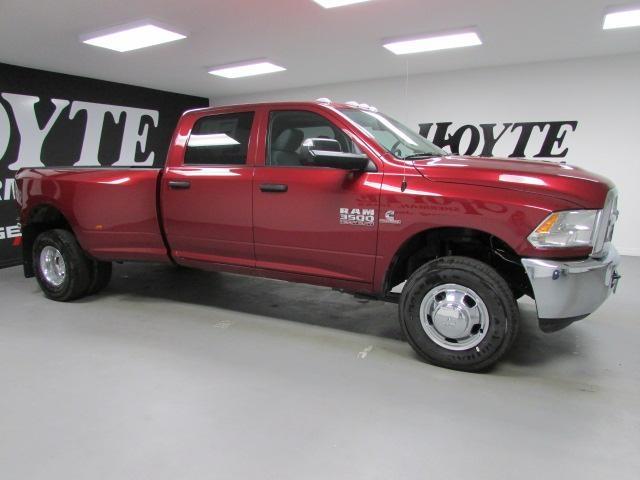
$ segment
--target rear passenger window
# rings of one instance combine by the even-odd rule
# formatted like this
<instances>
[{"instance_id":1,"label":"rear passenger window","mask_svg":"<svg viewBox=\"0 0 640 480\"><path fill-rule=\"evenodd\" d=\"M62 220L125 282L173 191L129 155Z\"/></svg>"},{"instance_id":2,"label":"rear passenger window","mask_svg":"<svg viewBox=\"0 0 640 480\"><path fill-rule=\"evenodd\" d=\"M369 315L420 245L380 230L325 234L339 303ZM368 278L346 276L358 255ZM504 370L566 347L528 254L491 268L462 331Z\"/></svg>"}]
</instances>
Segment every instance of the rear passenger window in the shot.
<instances>
[{"instance_id":1,"label":"rear passenger window","mask_svg":"<svg viewBox=\"0 0 640 480\"><path fill-rule=\"evenodd\" d=\"M188 165L241 165L246 164L249 139L254 116L254 112L237 113L211 116L199 119L194 126L187 145L184 163Z\"/></svg>"}]
</instances>

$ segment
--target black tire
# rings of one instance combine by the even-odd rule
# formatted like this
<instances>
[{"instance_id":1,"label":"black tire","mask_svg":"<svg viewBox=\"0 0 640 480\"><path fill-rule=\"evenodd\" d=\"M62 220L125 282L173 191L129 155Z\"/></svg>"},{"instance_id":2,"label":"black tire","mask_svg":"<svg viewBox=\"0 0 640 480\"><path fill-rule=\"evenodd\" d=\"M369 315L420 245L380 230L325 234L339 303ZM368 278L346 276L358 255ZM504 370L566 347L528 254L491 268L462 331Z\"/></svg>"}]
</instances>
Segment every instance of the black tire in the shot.
<instances>
[{"instance_id":1,"label":"black tire","mask_svg":"<svg viewBox=\"0 0 640 480\"><path fill-rule=\"evenodd\" d=\"M401 326L409 343L418 354L430 363L452 369L466 371L484 371L494 364L509 350L517 335L519 327L519 311L512 292L505 280L489 265L471 258L456 256L450 256L434 260L417 269L411 276L403 289L399 305L399 314ZM446 284L456 284L472 290L485 304L489 319L486 333L478 345L464 350L453 350L440 345L430 338L420 320L420 307L425 296L434 288Z\"/></svg>"},{"instance_id":2,"label":"black tire","mask_svg":"<svg viewBox=\"0 0 640 480\"><path fill-rule=\"evenodd\" d=\"M103 290L110 282L112 274L112 263L95 260L89 260L90 276L90 284L85 295L91 295L96 294Z\"/></svg>"},{"instance_id":3,"label":"black tire","mask_svg":"<svg viewBox=\"0 0 640 480\"><path fill-rule=\"evenodd\" d=\"M36 239L33 246L33 267L36 278L45 296L53 300L66 302L79 298L85 295L90 284L91 275L87 258L71 232L61 229L54 229L41 233ZM55 285L46 279L40 264L41 252L47 246L53 247L61 254L65 268L64 278L61 284Z\"/></svg>"}]
</instances>

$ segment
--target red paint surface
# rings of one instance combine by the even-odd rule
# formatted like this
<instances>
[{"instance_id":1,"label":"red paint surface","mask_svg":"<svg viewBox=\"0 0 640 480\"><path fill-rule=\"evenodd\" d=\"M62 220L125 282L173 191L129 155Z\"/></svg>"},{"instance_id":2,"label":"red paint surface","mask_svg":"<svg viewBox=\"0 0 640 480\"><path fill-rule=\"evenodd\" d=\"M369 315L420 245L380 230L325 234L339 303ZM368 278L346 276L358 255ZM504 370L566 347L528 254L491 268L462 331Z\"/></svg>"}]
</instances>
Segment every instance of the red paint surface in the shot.
<instances>
[{"instance_id":1,"label":"red paint surface","mask_svg":"<svg viewBox=\"0 0 640 480\"><path fill-rule=\"evenodd\" d=\"M186 112L176 130L164 169L24 169L17 174L22 223L26 226L34 209L46 204L57 208L69 222L84 249L97 258L108 260L134 260L173 261L188 266L252 274L354 290L380 293L391 261L400 247L417 233L437 227L468 227L499 237L521 256L548 258L588 256L589 249L546 250L533 248L525 238L551 211L602 207L611 182L581 169L547 162L450 156L416 161L407 165L393 157L332 107L313 103L280 103L218 108ZM356 173L326 168L265 166L266 137L268 113L272 109L307 110L322 114L348 134L378 167L376 172ZM247 165L223 167L188 167L183 165L185 145L195 120L203 116L244 110L256 111ZM340 225L339 208L375 208L376 222L371 226ZM261 183L283 183L289 186L287 193L276 194L259 191ZM189 180L192 188L186 190L170 190L167 183L172 180ZM388 210L393 210L400 224L378 223ZM401 193L401 179L407 178L407 190Z\"/></svg>"}]
</instances>

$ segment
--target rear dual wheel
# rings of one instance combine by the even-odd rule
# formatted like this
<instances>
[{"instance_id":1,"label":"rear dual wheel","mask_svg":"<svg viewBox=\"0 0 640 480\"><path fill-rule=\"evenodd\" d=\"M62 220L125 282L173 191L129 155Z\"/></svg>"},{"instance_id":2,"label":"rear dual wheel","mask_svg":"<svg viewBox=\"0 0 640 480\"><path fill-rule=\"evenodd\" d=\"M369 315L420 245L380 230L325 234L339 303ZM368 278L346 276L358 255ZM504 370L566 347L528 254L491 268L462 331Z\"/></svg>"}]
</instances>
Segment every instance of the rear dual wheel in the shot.
<instances>
[{"instance_id":1,"label":"rear dual wheel","mask_svg":"<svg viewBox=\"0 0 640 480\"><path fill-rule=\"evenodd\" d=\"M517 336L519 321L519 312L513 293L503 278L490 266L477 260L465 257L452 256L435 259L421 267L412 274L404 287L399 305L401 325L408 341L417 353L430 363L452 369L467 371L482 371L496 363L509 349Z\"/></svg>"},{"instance_id":2,"label":"rear dual wheel","mask_svg":"<svg viewBox=\"0 0 640 480\"><path fill-rule=\"evenodd\" d=\"M71 301L87 295L94 294L105 288L111 277L111 263L98 261L87 257L71 232L63 229L53 229L41 233L36 239L33 246L33 259L35 276L43 292L48 298L58 301Z\"/></svg>"},{"instance_id":3,"label":"rear dual wheel","mask_svg":"<svg viewBox=\"0 0 640 480\"><path fill-rule=\"evenodd\" d=\"M112 274L112 262L105 262L89 259L90 268L92 277L90 284L85 295L92 295L98 293L106 287L110 281Z\"/></svg>"}]
</instances>

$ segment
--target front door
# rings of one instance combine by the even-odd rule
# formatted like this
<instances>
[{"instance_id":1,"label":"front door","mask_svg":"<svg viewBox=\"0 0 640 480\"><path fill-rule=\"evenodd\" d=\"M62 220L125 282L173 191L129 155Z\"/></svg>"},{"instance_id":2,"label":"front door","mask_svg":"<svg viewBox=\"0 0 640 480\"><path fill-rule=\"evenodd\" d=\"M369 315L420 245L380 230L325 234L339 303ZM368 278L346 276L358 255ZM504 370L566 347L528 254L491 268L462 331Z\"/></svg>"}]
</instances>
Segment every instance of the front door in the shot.
<instances>
[{"instance_id":1,"label":"front door","mask_svg":"<svg viewBox=\"0 0 640 480\"><path fill-rule=\"evenodd\" d=\"M182 264L204 266L211 263L236 265L250 267L255 265L252 224L252 180L254 165L254 149L251 143L255 112L247 111L204 116L196 121L187 142L183 164L166 169L163 179L161 204L165 231L175 260Z\"/></svg>"},{"instance_id":2,"label":"front door","mask_svg":"<svg viewBox=\"0 0 640 480\"><path fill-rule=\"evenodd\" d=\"M354 141L340 128L319 113L303 110L275 110L270 112L266 146L265 165L256 167L253 185L256 267L261 268L366 283L372 283L375 261L379 202L382 172L352 172L336 168L310 166L302 154L303 143L310 139L327 139L329 143L344 152L363 153Z\"/></svg>"}]
</instances>

